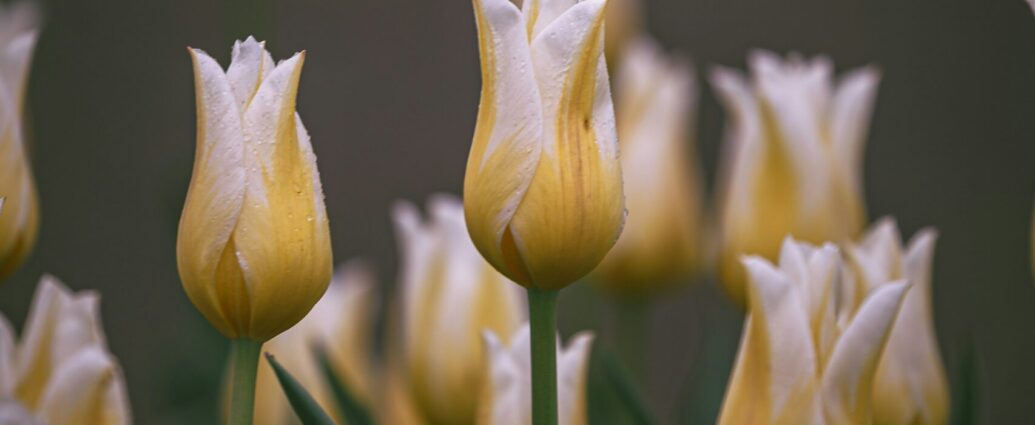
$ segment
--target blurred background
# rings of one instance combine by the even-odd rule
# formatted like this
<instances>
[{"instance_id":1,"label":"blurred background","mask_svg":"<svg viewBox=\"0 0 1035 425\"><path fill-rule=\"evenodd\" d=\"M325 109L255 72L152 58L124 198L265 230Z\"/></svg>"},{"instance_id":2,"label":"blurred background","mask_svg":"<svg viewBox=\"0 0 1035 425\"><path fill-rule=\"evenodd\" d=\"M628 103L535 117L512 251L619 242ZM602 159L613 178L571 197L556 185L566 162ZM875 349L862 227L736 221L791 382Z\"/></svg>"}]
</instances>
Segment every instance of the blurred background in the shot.
<instances>
[{"instance_id":1,"label":"blurred background","mask_svg":"<svg viewBox=\"0 0 1035 425\"><path fill-rule=\"evenodd\" d=\"M395 283L396 246L388 212L394 199L409 199L421 204L431 192L460 192L479 96L480 79L474 20L470 1L312 0L246 2L105 0L89 1L43 1L45 21L31 73L28 96L34 166L41 197L41 237L29 262L0 288L0 310L20 329L39 275L52 272L74 289L99 289L108 342L125 369L137 424L216 423L216 388L225 359L226 341L198 314L181 289L174 260L176 228L189 179L195 144L194 90L187 45L204 49L226 66L233 40L254 33L279 58L307 49L298 107L319 158L337 263L360 255L374 262L387 294ZM755 48L830 55L840 70L875 63L883 72L866 153L865 193L871 219L894 214L907 237L925 225L939 229L933 295L938 336L951 380L957 388L970 351L981 401L981 424L1028 423L1035 415L1035 290L1031 275L1030 228L1035 180L1035 18L1023 0L942 1L846 0L646 0L646 28L666 47L690 55L701 77L716 63L743 69L747 52ZM660 302L650 314L649 369L644 379L651 408L666 423L704 423L718 409L726 376L714 359L732 358L739 327L738 314L708 277ZM711 192L725 116L707 84L700 80L702 95L697 113L696 148ZM612 311L592 289L579 285L563 294L559 324L565 335L582 328L607 329Z\"/></svg>"}]
</instances>

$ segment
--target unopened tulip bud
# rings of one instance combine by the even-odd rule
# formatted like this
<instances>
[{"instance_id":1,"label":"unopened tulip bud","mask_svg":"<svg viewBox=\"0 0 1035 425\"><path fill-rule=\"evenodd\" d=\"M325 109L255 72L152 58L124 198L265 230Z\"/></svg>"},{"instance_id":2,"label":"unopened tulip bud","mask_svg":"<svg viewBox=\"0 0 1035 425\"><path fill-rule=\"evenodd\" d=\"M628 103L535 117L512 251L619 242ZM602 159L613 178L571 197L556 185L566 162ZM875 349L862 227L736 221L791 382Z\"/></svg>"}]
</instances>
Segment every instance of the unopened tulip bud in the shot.
<instances>
[{"instance_id":1,"label":"unopened tulip bud","mask_svg":"<svg viewBox=\"0 0 1035 425\"><path fill-rule=\"evenodd\" d=\"M481 101L464 184L464 201L468 228L475 246L497 270L524 287L546 290L562 289L592 270L608 252L621 232L625 212L613 110L604 53L604 0L589 0L577 3L564 0L526 0L520 9L508 0L475 0L475 15L478 29L482 75Z\"/></svg>"},{"instance_id":2,"label":"unopened tulip bud","mask_svg":"<svg viewBox=\"0 0 1035 425\"><path fill-rule=\"evenodd\" d=\"M198 309L220 332L232 339L265 341L289 328L303 318L326 290L332 274L330 235L319 176L309 137L294 108L304 52L275 64L262 43L250 38L234 45L232 62L225 73L216 61L200 50L190 49L195 71L198 125L195 164L179 228L177 251L179 273L186 293Z\"/></svg>"},{"instance_id":3,"label":"unopened tulip bud","mask_svg":"<svg viewBox=\"0 0 1035 425\"><path fill-rule=\"evenodd\" d=\"M0 197L4 198L0 218L0 279L9 275L21 265L31 251L36 241L38 228L38 202L36 189L26 149L26 135L27 131L23 109L29 69L37 34L35 12L28 2L11 6L0 5Z\"/></svg>"},{"instance_id":4,"label":"unopened tulip bud","mask_svg":"<svg viewBox=\"0 0 1035 425\"><path fill-rule=\"evenodd\" d=\"M809 61L793 56L786 61L768 52L755 52L749 59L752 75L750 82L738 72L721 68L712 75L712 83L726 107L730 121L724 153L719 189L721 223L719 271L722 283L730 296L741 306L746 302L746 276L740 261L741 255L756 255L774 261L779 254L781 241L787 236L813 243L846 242L857 236L865 222L865 208L862 195L862 158L869 118L879 76L875 70L868 68L853 71L834 83L832 62L823 57Z\"/></svg>"}]
</instances>

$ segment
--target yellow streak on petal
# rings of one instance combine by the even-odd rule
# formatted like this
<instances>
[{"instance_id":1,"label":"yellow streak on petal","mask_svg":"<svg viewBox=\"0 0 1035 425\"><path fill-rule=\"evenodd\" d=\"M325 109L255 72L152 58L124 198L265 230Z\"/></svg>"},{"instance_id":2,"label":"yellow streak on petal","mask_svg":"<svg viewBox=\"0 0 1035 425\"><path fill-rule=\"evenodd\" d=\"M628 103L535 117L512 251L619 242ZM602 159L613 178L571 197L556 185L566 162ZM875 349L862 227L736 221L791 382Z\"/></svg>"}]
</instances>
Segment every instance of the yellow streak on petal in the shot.
<instances>
[{"instance_id":1,"label":"yellow streak on petal","mask_svg":"<svg viewBox=\"0 0 1035 425\"><path fill-rule=\"evenodd\" d=\"M532 182L511 223L516 251L526 266L531 285L543 289L559 289L572 283L593 269L613 245L621 231L624 215L621 173L617 157L606 157L593 128L593 118L599 60L602 54L603 16L601 12L588 31L578 57L574 58L570 73L566 74L556 117L556 129L554 153L544 148Z\"/></svg>"},{"instance_id":2,"label":"yellow streak on petal","mask_svg":"<svg viewBox=\"0 0 1035 425\"><path fill-rule=\"evenodd\" d=\"M498 69L501 61L496 52L497 41L494 37L503 35L494 33L494 28L487 18L482 0L474 0L474 8L478 31L478 39L481 62L482 87L476 126L466 169L464 184L464 204L465 218L470 235L479 252L498 270L519 283L526 284L528 280L525 268L513 249L513 245L505 241L513 235L507 235L506 224L518 202L516 198L520 196L529 182L528 176L534 166L536 153L522 138L538 123L523 123L524 127L508 129L509 133L503 135L489 153L489 145L497 131L498 111L499 104L505 104L509 99L498 99L498 72L507 72Z\"/></svg>"}]
</instances>

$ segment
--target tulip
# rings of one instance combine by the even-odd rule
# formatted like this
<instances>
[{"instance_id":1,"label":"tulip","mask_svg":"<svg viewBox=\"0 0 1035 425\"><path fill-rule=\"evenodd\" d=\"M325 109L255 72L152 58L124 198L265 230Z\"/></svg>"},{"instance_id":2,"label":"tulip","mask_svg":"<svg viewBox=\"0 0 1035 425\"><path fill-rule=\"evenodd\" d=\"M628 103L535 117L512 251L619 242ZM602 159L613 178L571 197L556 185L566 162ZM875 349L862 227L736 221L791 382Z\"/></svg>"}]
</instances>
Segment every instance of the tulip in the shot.
<instances>
[{"instance_id":1,"label":"tulip","mask_svg":"<svg viewBox=\"0 0 1035 425\"><path fill-rule=\"evenodd\" d=\"M548 0L524 2L521 10L507 0L474 0L482 65L482 96L464 184L464 199L467 224L476 247L496 269L522 286L552 291L565 287L592 270L612 246L620 233L625 216L612 103L603 51L603 0Z\"/></svg>"},{"instance_id":2,"label":"tulip","mask_svg":"<svg viewBox=\"0 0 1035 425\"><path fill-rule=\"evenodd\" d=\"M508 0L474 0L482 74L481 100L464 182L465 219L475 246L498 271L528 290L532 361L533 415L536 425L552 425L557 423L555 336L556 293L594 269L620 236L625 214L612 102L604 53L604 0L527 0L520 9Z\"/></svg>"},{"instance_id":3,"label":"tulip","mask_svg":"<svg viewBox=\"0 0 1035 425\"><path fill-rule=\"evenodd\" d=\"M400 292L400 347L406 386L423 422L433 425L472 424L476 415L477 398L457 395L475 393L483 382L483 348L480 340L483 329L509 336L525 321L525 307L519 288L495 270L482 258L473 245L464 222L463 206L457 198L439 195L429 200L430 219L424 222L416 208L408 202L397 203L393 210L401 251Z\"/></svg>"},{"instance_id":4,"label":"tulip","mask_svg":"<svg viewBox=\"0 0 1035 425\"><path fill-rule=\"evenodd\" d=\"M494 332L485 332L484 341L489 360L487 372L491 383L483 389L476 425L528 425L533 423L530 413L530 383L528 379L530 372L530 336L529 327L525 324L511 339L509 344L503 341ZM560 425L587 425L586 384L589 358L593 336L590 332L580 332L573 337L567 348L556 352L559 359L557 382L558 386Z\"/></svg>"},{"instance_id":5,"label":"tulip","mask_svg":"<svg viewBox=\"0 0 1035 425\"><path fill-rule=\"evenodd\" d=\"M377 296L374 276L366 264L358 261L350 261L337 269L325 294L305 318L292 328L272 339L264 346L314 397L324 411L338 413L333 396L327 389L326 379L318 363L314 349L325 349L336 376L360 402L368 404L372 401L374 378L371 358ZM293 423L294 414L271 368L259 368L256 387L255 425L277 425ZM339 416L339 423L345 423Z\"/></svg>"},{"instance_id":6,"label":"tulip","mask_svg":"<svg viewBox=\"0 0 1035 425\"><path fill-rule=\"evenodd\" d=\"M834 84L832 63L825 56L807 62L793 55L786 62L769 52L756 52L749 57L753 78L751 84L736 70L718 69L712 76L712 83L731 117L724 153L720 184L720 277L727 292L736 303L743 305L746 300L745 276L739 261L740 256L751 253L775 261L782 239L788 235L813 243L827 241L846 242L857 236L866 220L862 194L861 164L869 118L879 76L876 70L868 67L853 71Z\"/></svg>"},{"instance_id":7,"label":"tulip","mask_svg":"<svg viewBox=\"0 0 1035 425\"><path fill-rule=\"evenodd\" d=\"M293 326L304 317L325 291L332 275L330 235L319 176L309 137L295 109L298 85L305 52L275 64L263 44L250 37L234 45L231 64L225 73L217 62L199 49L189 49L194 64L198 125L195 165L180 224L177 245L178 270L186 293L197 308L223 334L233 340L234 376L231 424L250 424L255 375L261 343Z\"/></svg>"},{"instance_id":8,"label":"tulip","mask_svg":"<svg viewBox=\"0 0 1035 425\"><path fill-rule=\"evenodd\" d=\"M846 308L836 300L837 294L856 291L839 278L843 270L838 249L831 244L816 247L787 238L783 245L778 266L758 256L749 256L743 261L749 280L749 311L736 362L721 412L719 425L758 425L781 424L816 425L847 425L870 424L873 418L873 386L877 365L910 284L903 280L882 283L861 299L857 309Z\"/></svg>"},{"instance_id":9,"label":"tulip","mask_svg":"<svg viewBox=\"0 0 1035 425\"><path fill-rule=\"evenodd\" d=\"M225 74L217 62L199 49L190 49L195 71L198 113L198 136L195 166L180 223L177 248L179 272L188 296L205 317L226 337L264 341L293 326L310 310L327 288L331 275L331 251L328 224L317 167L308 136L294 108L304 53L299 53L275 65L263 44L250 38L234 45L232 63Z\"/></svg>"},{"instance_id":10,"label":"tulip","mask_svg":"<svg viewBox=\"0 0 1035 425\"><path fill-rule=\"evenodd\" d=\"M21 3L11 6L0 5L0 197L4 198L3 209L0 213L0 279L7 277L23 263L35 244L38 228L38 202L36 189L26 149L27 129L24 125L23 109L29 69L37 34L35 10L30 3Z\"/></svg>"},{"instance_id":11,"label":"tulip","mask_svg":"<svg viewBox=\"0 0 1035 425\"><path fill-rule=\"evenodd\" d=\"M124 378L117 361L108 350L99 314L99 295L91 291L73 293L56 278L46 275L39 282L20 341L16 342L12 327L4 316L0 314L0 424L92 425L127 425L132 423Z\"/></svg>"},{"instance_id":12,"label":"tulip","mask_svg":"<svg viewBox=\"0 0 1035 425\"><path fill-rule=\"evenodd\" d=\"M842 304L856 311L865 294L895 279L906 279L913 288L905 297L899 314L890 333L884 353L877 369L874 387L874 423L880 425L943 425L948 423L949 394L947 381L934 330L931 294L931 269L936 233L933 229L924 229L912 238L907 247L903 246L897 226L892 219L884 219L872 228L863 238L860 244L847 247L846 255L851 273L847 276L857 281L854 292L845 292Z\"/></svg>"},{"instance_id":13,"label":"tulip","mask_svg":"<svg viewBox=\"0 0 1035 425\"><path fill-rule=\"evenodd\" d=\"M687 278L699 267L701 222L700 176L687 142L691 136L692 115L696 93L690 66L685 60L666 57L653 40L645 37L631 44L621 63L616 83L616 109L623 175L628 208L632 212L617 243L592 276L607 288L627 296L641 295Z\"/></svg>"}]
</instances>

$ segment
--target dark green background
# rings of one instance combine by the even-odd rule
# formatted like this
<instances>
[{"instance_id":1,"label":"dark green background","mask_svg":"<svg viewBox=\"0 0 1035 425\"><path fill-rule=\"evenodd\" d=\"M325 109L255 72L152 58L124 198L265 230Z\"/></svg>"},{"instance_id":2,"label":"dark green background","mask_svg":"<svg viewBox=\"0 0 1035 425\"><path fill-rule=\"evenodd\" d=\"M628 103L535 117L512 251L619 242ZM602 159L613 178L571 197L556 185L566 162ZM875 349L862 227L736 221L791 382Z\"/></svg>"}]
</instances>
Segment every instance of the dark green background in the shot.
<instances>
[{"instance_id":1,"label":"dark green background","mask_svg":"<svg viewBox=\"0 0 1035 425\"><path fill-rule=\"evenodd\" d=\"M479 71L472 7L467 0L302 0L268 3L193 1L46 1L46 18L31 76L29 98L35 139L32 148L42 202L41 238L31 261L0 288L0 310L20 327L39 274L54 273L75 289L96 288L103 294L103 314L111 348L125 367L137 424L214 422L214 385L224 360L223 341L195 311L180 288L175 266L175 231L193 160L195 125L192 74L186 46L202 48L227 64L232 39L256 32L279 59L303 48L308 51L298 108L312 136L327 197L337 261L361 255L377 262L387 289L394 279L395 247L387 211L393 199L423 200L429 192L459 192L478 101ZM656 0L646 5L649 28L665 45L690 54L702 74L714 63L743 68L746 51L755 47L833 56L840 69L874 63L884 70L866 158L866 196L872 217L895 214L907 235L928 224L939 228L934 290L938 333L952 376L956 374L962 348L975 341L986 424L1019 424L1035 416L1035 291L1030 274L1030 223L1035 177L1035 21L1023 0L826 0ZM717 403L693 387L704 380L700 366L688 384L683 378L704 355L704 330L737 329L731 311L713 288L699 287L660 303L653 316L650 403L663 418L676 418L684 405ZM699 113L698 145L711 183L724 117L710 90L705 89ZM589 327L602 312L588 288L571 289L562 301L562 329Z\"/></svg>"}]
</instances>

